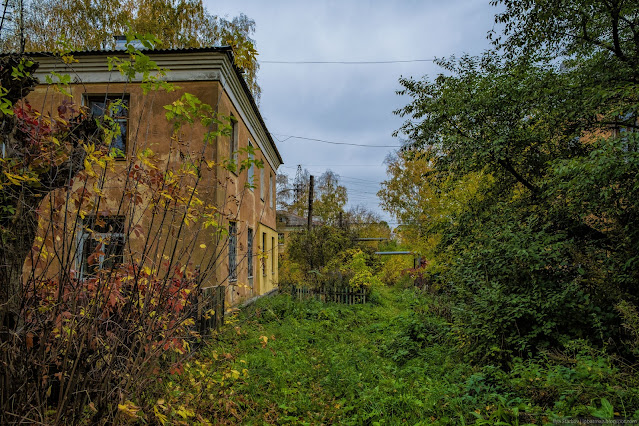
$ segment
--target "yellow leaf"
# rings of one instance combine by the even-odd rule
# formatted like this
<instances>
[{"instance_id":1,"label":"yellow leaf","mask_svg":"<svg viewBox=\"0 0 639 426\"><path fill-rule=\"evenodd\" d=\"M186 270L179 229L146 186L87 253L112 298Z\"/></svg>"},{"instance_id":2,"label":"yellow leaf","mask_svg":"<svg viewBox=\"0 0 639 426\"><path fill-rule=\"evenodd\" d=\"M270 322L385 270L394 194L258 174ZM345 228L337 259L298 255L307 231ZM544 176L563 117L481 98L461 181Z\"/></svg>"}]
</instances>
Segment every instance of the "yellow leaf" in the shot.
<instances>
[{"instance_id":1,"label":"yellow leaf","mask_svg":"<svg viewBox=\"0 0 639 426\"><path fill-rule=\"evenodd\" d=\"M138 418L137 414L140 409L141 408L135 405L130 401L127 401L123 404L118 404L118 410L125 414L126 415L134 419Z\"/></svg>"},{"instance_id":2,"label":"yellow leaf","mask_svg":"<svg viewBox=\"0 0 639 426\"><path fill-rule=\"evenodd\" d=\"M93 189L96 194L101 197L105 195L104 194L96 181L95 183L94 181L93 185Z\"/></svg>"},{"instance_id":3,"label":"yellow leaf","mask_svg":"<svg viewBox=\"0 0 639 426\"><path fill-rule=\"evenodd\" d=\"M201 245L200 243L200 248L205 249L206 248L206 244L202 243Z\"/></svg>"},{"instance_id":4,"label":"yellow leaf","mask_svg":"<svg viewBox=\"0 0 639 426\"><path fill-rule=\"evenodd\" d=\"M85 158L84 161L84 166L85 170L89 176L94 177L96 177L97 176L88 160L88 158Z\"/></svg>"},{"instance_id":5,"label":"yellow leaf","mask_svg":"<svg viewBox=\"0 0 639 426\"><path fill-rule=\"evenodd\" d=\"M175 201L173 197L172 196L165 192L161 192L160 195L164 197L173 201Z\"/></svg>"},{"instance_id":6,"label":"yellow leaf","mask_svg":"<svg viewBox=\"0 0 639 426\"><path fill-rule=\"evenodd\" d=\"M82 146L84 147L84 148L87 154L87 155L91 155L95 150L95 145L93 144L87 144Z\"/></svg>"},{"instance_id":7,"label":"yellow leaf","mask_svg":"<svg viewBox=\"0 0 639 426\"><path fill-rule=\"evenodd\" d=\"M154 406L153 411L154 409L154 414L155 416L162 425L164 425L168 423L168 417L160 412L158 408L158 406ZM166 407L160 407L164 409Z\"/></svg>"},{"instance_id":8,"label":"yellow leaf","mask_svg":"<svg viewBox=\"0 0 639 426\"><path fill-rule=\"evenodd\" d=\"M262 346L262 347L266 347L268 341L268 337L266 336L260 336L260 338L259 338L262 343L261 342Z\"/></svg>"},{"instance_id":9,"label":"yellow leaf","mask_svg":"<svg viewBox=\"0 0 639 426\"><path fill-rule=\"evenodd\" d=\"M20 183L20 181L24 180L21 176L13 174L8 172L4 172L4 173L7 178L12 184L19 185Z\"/></svg>"},{"instance_id":10,"label":"yellow leaf","mask_svg":"<svg viewBox=\"0 0 639 426\"><path fill-rule=\"evenodd\" d=\"M195 415L195 413L191 410L183 406L180 406L176 413L185 419L189 417L194 417Z\"/></svg>"},{"instance_id":11,"label":"yellow leaf","mask_svg":"<svg viewBox=\"0 0 639 426\"><path fill-rule=\"evenodd\" d=\"M212 426L213 424L208 419L204 418L200 418L200 424L203 426Z\"/></svg>"},{"instance_id":12,"label":"yellow leaf","mask_svg":"<svg viewBox=\"0 0 639 426\"><path fill-rule=\"evenodd\" d=\"M63 63L69 64L78 62L80 61L76 59L71 55L66 55L62 56Z\"/></svg>"}]
</instances>

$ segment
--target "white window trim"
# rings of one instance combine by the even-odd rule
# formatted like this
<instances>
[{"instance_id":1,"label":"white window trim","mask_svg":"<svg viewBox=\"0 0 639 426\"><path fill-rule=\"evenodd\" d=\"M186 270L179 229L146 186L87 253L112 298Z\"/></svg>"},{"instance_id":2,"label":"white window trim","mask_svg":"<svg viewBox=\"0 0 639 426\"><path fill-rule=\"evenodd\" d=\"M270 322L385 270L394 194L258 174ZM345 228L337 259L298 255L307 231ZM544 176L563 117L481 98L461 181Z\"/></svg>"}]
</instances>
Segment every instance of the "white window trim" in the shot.
<instances>
[{"instance_id":1,"label":"white window trim","mask_svg":"<svg viewBox=\"0 0 639 426\"><path fill-rule=\"evenodd\" d=\"M78 238L78 244L77 248L78 254L76 257L76 272L77 270L79 280L83 280L89 277L88 271L85 271L84 252L84 246L87 240L90 239L96 240L101 243L107 239L121 239L124 246L125 242L125 234L122 232L108 232L100 233L96 232L92 233L88 232L81 226ZM105 259L105 254L103 254L98 257L98 270L102 270Z\"/></svg>"}]
</instances>

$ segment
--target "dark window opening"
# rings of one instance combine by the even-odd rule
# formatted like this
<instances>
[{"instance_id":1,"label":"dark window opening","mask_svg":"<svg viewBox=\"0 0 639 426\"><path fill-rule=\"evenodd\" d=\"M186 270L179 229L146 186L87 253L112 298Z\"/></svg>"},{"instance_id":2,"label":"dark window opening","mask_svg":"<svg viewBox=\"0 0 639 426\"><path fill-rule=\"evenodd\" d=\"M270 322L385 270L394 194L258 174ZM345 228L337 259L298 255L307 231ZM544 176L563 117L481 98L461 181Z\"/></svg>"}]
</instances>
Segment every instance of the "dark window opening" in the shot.
<instances>
[{"instance_id":1,"label":"dark window opening","mask_svg":"<svg viewBox=\"0 0 639 426\"><path fill-rule=\"evenodd\" d=\"M249 228L248 227L247 244L247 251L248 273L248 278L253 278L254 273L253 260L253 229Z\"/></svg>"},{"instance_id":2,"label":"dark window opening","mask_svg":"<svg viewBox=\"0 0 639 426\"><path fill-rule=\"evenodd\" d=\"M124 216L90 216L84 219L79 243L80 259L79 277L82 279L96 275L99 270L106 269L114 269L123 262L124 247L125 243L124 224Z\"/></svg>"},{"instance_id":3,"label":"dark window opening","mask_svg":"<svg viewBox=\"0 0 639 426\"><path fill-rule=\"evenodd\" d=\"M229 258L229 281L237 281L237 224L234 222L229 222L229 246L228 250Z\"/></svg>"},{"instance_id":4,"label":"dark window opening","mask_svg":"<svg viewBox=\"0 0 639 426\"><path fill-rule=\"evenodd\" d=\"M266 266L267 268L265 257L267 254L267 238L266 233L262 233L262 250L264 255L262 259L262 272L265 277L267 273L266 270Z\"/></svg>"},{"instance_id":5,"label":"dark window opening","mask_svg":"<svg viewBox=\"0 0 639 426\"><path fill-rule=\"evenodd\" d=\"M127 136L129 109L129 100L128 95L113 96L99 95L87 96L86 100L91 114L95 117L105 118L104 125L107 129L113 130L114 134L109 142L110 152L113 157L117 159L125 159L127 151Z\"/></svg>"}]
</instances>

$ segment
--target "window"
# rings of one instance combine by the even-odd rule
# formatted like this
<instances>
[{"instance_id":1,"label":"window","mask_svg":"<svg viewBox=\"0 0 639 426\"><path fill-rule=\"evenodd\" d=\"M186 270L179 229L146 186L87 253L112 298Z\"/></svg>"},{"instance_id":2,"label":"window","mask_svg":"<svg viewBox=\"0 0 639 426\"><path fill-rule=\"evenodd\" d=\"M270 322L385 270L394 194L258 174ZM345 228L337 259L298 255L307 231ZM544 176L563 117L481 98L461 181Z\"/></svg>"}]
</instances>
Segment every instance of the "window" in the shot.
<instances>
[{"instance_id":1,"label":"window","mask_svg":"<svg viewBox=\"0 0 639 426\"><path fill-rule=\"evenodd\" d=\"M263 202L265 198L266 188L265 172L264 168L260 168L260 198Z\"/></svg>"},{"instance_id":2,"label":"window","mask_svg":"<svg viewBox=\"0 0 639 426\"><path fill-rule=\"evenodd\" d=\"M272 237L271 240L271 251L270 255L271 259L271 273L274 274L276 269L275 266L275 241L275 237Z\"/></svg>"},{"instance_id":3,"label":"window","mask_svg":"<svg viewBox=\"0 0 639 426\"><path fill-rule=\"evenodd\" d=\"M115 158L122 159L126 158L127 146L127 136L129 104L129 100L128 95L115 96L99 95L94 96L88 96L86 99L90 112L96 117L109 117L105 121L105 125L108 129L112 122L115 134L110 143L111 153Z\"/></svg>"},{"instance_id":4,"label":"window","mask_svg":"<svg viewBox=\"0 0 639 426\"><path fill-rule=\"evenodd\" d=\"M231 135L229 141L229 158L234 164L236 168L239 168L238 159L238 152L239 128L239 124L236 118L232 114L230 119L231 123Z\"/></svg>"},{"instance_id":5,"label":"window","mask_svg":"<svg viewBox=\"0 0 639 426\"><path fill-rule=\"evenodd\" d=\"M264 255L266 256L267 254L267 248L266 246L267 242L267 238L266 233L262 233L262 250ZM265 277L266 275L266 261L264 257L262 259L262 272Z\"/></svg>"},{"instance_id":6,"label":"window","mask_svg":"<svg viewBox=\"0 0 639 426\"><path fill-rule=\"evenodd\" d=\"M253 186L254 182L254 164L251 162L248 169L248 179L247 181L248 185ZM248 156L249 161L251 161L254 159L254 155L249 151ZM253 147L252 143L249 140L248 145L248 146L251 150Z\"/></svg>"},{"instance_id":7,"label":"window","mask_svg":"<svg viewBox=\"0 0 639 426\"><path fill-rule=\"evenodd\" d=\"M280 246L284 245L284 242L285 238L284 233L278 233L278 243Z\"/></svg>"},{"instance_id":8,"label":"window","mask_svg":"<svg viewBox=\"0 0 639 426\"><path fill-rule=\"evenodd\" d=\"M229 242L228 246L229 264L229 281L237 281L237 224L234 222L229 222Z\"/></svg>"},{"instance_id":9,"label":"window","mask_svg":"<svg viewBox=\"0 0 639 426\"><path fill-rule=\"evenodd\" d=\"M253 230L252 228L248 228L247 239L248 239L247 244L247 251L248 273L248 278L253 278L254 273L253 260Z\"/></svg>"},{"instance_id":10,"label":"window","mask_svg":"<svg viewBox=\"0 0 639 426\"><path fill-rule=\"evenodd\" d=\"M103 217L89 216L85 218L79 238L79 278L84 279L95 274L101 269L111 269L116 267L122 263L125 239L124 234L124 216L109 216Z\"/></svg>"},{"instance_id":11,"label":"window","mask_svg":"<svg viewBox=\"0 0 639 426\"><path fill-rule=\"evenodd\" d=\"M272 173L270 174L269 187L269 197L271 204L271 208L274 209L275 209L275 205L274 188L274 178Z\"/></svg>"}]
</instances>

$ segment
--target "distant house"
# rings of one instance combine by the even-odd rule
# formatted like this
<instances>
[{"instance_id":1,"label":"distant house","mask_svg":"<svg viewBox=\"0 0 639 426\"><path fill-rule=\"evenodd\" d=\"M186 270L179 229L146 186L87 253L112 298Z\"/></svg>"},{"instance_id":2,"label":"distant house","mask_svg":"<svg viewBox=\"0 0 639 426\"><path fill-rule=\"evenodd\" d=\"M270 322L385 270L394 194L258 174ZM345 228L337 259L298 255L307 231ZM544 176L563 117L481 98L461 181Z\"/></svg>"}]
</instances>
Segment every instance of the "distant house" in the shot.
<instances>
[{"instance_id":1,"label":"distant house","mask_svg":"<svg viewBox=\"0 0 639 426\"><path fill-rule=\"evenodd\" d=\"M280 252L284 252L290 233L307 229L308 219L292 213L287 212L283 210L277 210L277 225L278 241L280 248ZM316 219L313 219L313 226L321 225L320 221Z\"/></svg>"},{"instance_id":2,"label":"distant house","mask_svg":"<svg viewBox=\"0 0 639 426\"><path fill-rule=\"evenodd\" d=\"M179 86L177 92L168 93L161 91L146 93L137 76L130 82L119 73L108 69L108 57L128 57L123 51L84 51L71 53L79 62L67 64L50 54L30 54L40 65L36 75L41 83L53 72L70 75L72 82L69 86L74 103L87 106L95 116L106 114L120 125L121 135L110 144L121 152L115 163L116 172L108 174L112 182L107 189L107 199L117 203L122 197L122 182L127 173L127 159L132 159L146 148L152 149L157 159L166 162L180 162L194 149L206 149L206 158L218 165L229 159L239 160L237 150L251 146L255 154L240 154L239 162L247 155L263 162L264 168L251 167L239 174L220 167L197 171L202 174L203 189L199 196L206 202L232 212L222 226L229 238L215 252L200 256L197 250L186 260L195 265L215 264L215 275L207 277L202 287L224 285L228 287L226 301L233 305L246 298L266 293L273 289L278 280L275 181L277 170L283 161L239 69L235 66L231 50L228 46L184 49L149 50L144 53L161 68L168 70L165 80ZM131 218L126 209L115 209L112 204L104 209L119 210L119 214L100 218L98 225L93 217L85 217L83 225L94 228L96 233L79 232L76 255L78 275L88 274L90 269L102 266L104 262L119 262L128 256L134 258L139 255L142 239L126 238L129 233L126 229L132 223L147 224L146 212L136 211ZM180 98L183 93L193 94L222 114L233 118L231 136L219 136L207 145L201 143L207 130L197 122L189 128L188 140L200 140L199 145L172 141L173 126L165 117L165 106ZM51 104L60 104L65 97L52 90L50 85L41 84L28 97L29 104L40 110ZM87 260L99 240L107 237L115 251L113 256L89 267ZM204 238L202 247L210 244ZM230 198L238 200L235 204L229 202ZM117 103L121 106L111 109Z\"/></svg>"}]
</instances>

